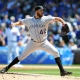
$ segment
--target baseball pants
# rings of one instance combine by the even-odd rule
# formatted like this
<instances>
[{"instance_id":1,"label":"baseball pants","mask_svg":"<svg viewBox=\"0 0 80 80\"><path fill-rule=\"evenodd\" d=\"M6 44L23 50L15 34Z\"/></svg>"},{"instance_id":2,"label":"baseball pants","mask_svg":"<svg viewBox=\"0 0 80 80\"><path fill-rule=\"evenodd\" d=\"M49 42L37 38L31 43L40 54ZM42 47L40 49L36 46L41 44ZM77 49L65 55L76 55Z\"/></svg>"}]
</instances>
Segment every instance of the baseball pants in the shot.
<instances>
[{"instance_id":1,"label":"baseball pants","mask_svg":"<svg viewBox=\"0 0 80 80\"><path fill-rule=\"evenodd\" d=\"M47 52L52 54L54 57L55 58L60 57L58 50L47 40L46 40L43 42L39 43L35 42L32 40L30 40L30 41L25 48L22 54L21 53L18 57L19 60L23 60L24 59L29 55L36 50L43 50Z\"/></svg>"},{"instance_id":2,"label":"baseball pants","mask_svg":"<svg viewBox=\"0 0 80 80\"><path fill-rule=\"evenodd\" d=\"M12 62L12 61L15 57L19 56L19 47L18 47L16 42L9 42L8 45L8 57L7 62L8 64Z\"/></svg>"}]
</instances>

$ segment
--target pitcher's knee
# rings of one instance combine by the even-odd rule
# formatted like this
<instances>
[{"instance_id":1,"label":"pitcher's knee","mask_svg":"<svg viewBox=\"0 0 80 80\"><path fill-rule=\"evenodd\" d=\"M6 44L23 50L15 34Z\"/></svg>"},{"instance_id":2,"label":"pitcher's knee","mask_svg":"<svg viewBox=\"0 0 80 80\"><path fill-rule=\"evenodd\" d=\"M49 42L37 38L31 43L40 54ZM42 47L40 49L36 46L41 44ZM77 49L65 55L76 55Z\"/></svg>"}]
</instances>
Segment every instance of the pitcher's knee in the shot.
<instances>
[{"instance_id":1,"label":"pitcher's knee","mask_svg":"<svg viewBox=\"0 0 80 80\"><path fill-rule=\"evenodd\" d=\"M53 53L54 57L55 58L60 57L60 55L58 51L57 51Z\"/></svg>"},{"instance_id":2,"label":"pitcher's knee","mask_svg":"<svg viewBox=\"0 0 80 80\"><path fill-rule=\"evenodd\" d=\"M18 56L19 61L24 60L22 59L26 58L21 55Z\"/></svg>"}]
</instances>

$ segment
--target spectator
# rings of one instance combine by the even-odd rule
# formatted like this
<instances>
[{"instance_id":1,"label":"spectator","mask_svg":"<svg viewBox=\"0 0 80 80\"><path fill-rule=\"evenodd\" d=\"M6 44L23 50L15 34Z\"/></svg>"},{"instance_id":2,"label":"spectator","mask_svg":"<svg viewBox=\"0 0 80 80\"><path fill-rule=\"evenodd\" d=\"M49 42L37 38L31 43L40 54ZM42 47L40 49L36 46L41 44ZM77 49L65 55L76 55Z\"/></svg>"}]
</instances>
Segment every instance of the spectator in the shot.
<instances>
[{"instance_id":1,"label":"spectator","mask_svg":"<svg viewBox=\"0 0 80 80\"><path fill-rule=\"evenodd\" d=\"M64 41L65 41L66 45L67 44L69 43L69 39L72 38L76 40L77 39L78 43L79 42L77 38L75 36L75 34L80 28L80 5L79 7L80 1L78 0L71 0L73 1L65 0L56 0L58 1L54 0L43 0L45 1L36 0L34 3L34 0L26 0L28 1L24 0L12 0L14 1L10 0L0 0L0 24L3 23L7 24L6 25L7 28L9 26L7 25L11 22L10 21L14 21L13 19L15 18L15 22L16 21L20 18L22 18L31 16L35 15L33 14L34 12L34 7L37 5L41 5L45 7L46 9L45 13L43 14L49 15L49 14L53 16L54 16L58 17L57 16L61 17L65 20L67 21L70 26L70 30L71 30L69 34L70 35L62 36ZM61 24L59 23L55 23L55 25L52 24L54 23L50 24L49 29L50 29L48 34L53 33L54 44L56 44L57 46L58 40L60 37L60 32ZM28 31L27 34L29 35Z\"/></svg>"},{"instance_id":2,"label":"spectator","mask_svg":"<svg viewBox=\"0 0 80 80\"><path fill-rule=\"evenodd\" d=\"M0 35L0 46L5 46L5 41L2 35Z\"/></svg>"},{"instance_id":3,"label":"spectator","mask_svg":"<svg viewBox=\"0 0 80 80\"><path fill-rule=\"evenodd\" d=\"M59 47L62 48L67 48L68 47L65 42L61 37L59 40Z\"/></svg>"},{"instance_id":4,"label":"spectator","mask_svg":"<svg viewBox=\"0 0 80 80\"><path fill-rule=\"evenodd\" d=\"M0 26L0 46L5 46L5 38L4 40L5 36L4 31L5 27L5 23L2 23Z\"/></svg>"},{"instance_id":5,"label":"spectator","mask_svg":"<svg viewBox=\"0 0 80 80\"><path fill-rule=\"evenodd\" d=\"M76 38L76 34L73 30L73 28L70 22L67 22L67 24L69 27L69 31L70 31L68 35L69 37L70 38L75 39Z\"/></svg>"},{"instance_id":6,"label":"spectator","mask_svg":"<svg viewBox=\"0 0 80 80\"><path fill-rule=\"evenodd\" d=\"M77 43L78 48L80 48L80 31L79 29L76 33Z\"/></svg>"},{"instance_id":7,"label":"spectator","mask_svg":"<svg viewBox=\"0 0 80 80\"><path fill-rule=\"evenodd\" d=\"M53 46L54 44L53 37L50 35L48 36L48 40Z\"/></svg>"},{"instance_id":8,"label":"spectator","mask_svg":"<svg viewBox=\"0 0 80 80\"><path fill-rule=\"evenodd\" d=\"M20 42L19 46L25 46L29 40L29 37L28 36L24 34L24 28L21 27L19 30L20 32L20 40L19 44Z\"/></svg>"},{"instance_id":9,"label":"spectator","mask_svg":"<svg viewBox=\"0 0 80 80\"><path fill-rule=\"evenodd\" d=\"M70 49L72 50L76 50L77 49L77 45L74 43L73 39L70 39L69 44L68 44Z\"/></svg>"}]
</instances>

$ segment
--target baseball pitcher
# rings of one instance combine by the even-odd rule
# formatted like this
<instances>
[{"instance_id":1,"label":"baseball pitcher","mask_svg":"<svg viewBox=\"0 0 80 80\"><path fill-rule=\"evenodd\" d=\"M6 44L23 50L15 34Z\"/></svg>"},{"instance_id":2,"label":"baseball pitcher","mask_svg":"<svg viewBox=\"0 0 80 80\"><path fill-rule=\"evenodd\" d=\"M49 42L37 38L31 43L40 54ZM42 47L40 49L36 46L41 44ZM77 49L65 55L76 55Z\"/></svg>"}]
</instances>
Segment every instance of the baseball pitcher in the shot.
<instances>
[{"instance_id":1,"label":"baseball pitcher","mask_svg":"<svg viewBox=\"0 0 80 80\"><path fill-rule=\"evenodd\" d=\"M3 73L7 72L10 68L11 67L15 64L24 59L29 55L36 50L41 49L46 51L50 53L54 56L56 62L60 70L60 75L63 76L68 75L73 73L71 72L69 72L64 69L61 62L59 53L57 49L51 44L49 42L47 39L48 24L52 21L55 22L53 21L58 21L62 23L62 31L61 35L65 35L69 32L68 27L66 23L63 19L59 17L45 16L44 15L44 8L41 6L36 6L35 9L35 15L33 17L29 17L28 19L28 17L24 19L23 19L20 21L12 24L12 26L16 26L25 25L28 27L30 33L31 39L29 43L27 45L25 49L22 54L17 57L7 66L1 70L1 73Z\"/></svg>"}]
</instances>

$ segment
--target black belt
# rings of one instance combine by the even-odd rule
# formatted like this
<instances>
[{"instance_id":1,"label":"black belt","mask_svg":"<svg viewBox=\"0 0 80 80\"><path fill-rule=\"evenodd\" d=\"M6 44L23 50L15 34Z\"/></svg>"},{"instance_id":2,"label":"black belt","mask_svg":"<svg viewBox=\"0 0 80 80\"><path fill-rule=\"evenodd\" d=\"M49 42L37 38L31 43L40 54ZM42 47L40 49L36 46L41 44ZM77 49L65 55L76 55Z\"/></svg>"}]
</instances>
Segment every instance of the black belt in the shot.
<instances>
[{"instance_id":1,"label":"black belt","mask_svg":"<svg viewBox=\"0 0 80 80\"><path fill-rule=\"evenodd\" d=\"M36 40L30 39L35 42L40 43L40 42L35 41ZM41 42L44 42L46 39L42 41Z\"/></svg>"}]
</instances>

